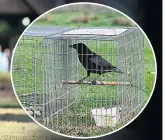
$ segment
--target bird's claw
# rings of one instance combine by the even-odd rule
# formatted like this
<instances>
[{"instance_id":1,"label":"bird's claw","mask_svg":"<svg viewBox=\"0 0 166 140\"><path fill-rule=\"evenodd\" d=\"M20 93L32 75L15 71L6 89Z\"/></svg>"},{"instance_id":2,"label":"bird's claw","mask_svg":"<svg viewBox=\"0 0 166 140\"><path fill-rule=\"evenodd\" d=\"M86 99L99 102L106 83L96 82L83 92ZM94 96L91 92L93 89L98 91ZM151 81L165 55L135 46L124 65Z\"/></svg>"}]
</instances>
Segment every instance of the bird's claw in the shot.
<instances>
[{"instance_id":1,"label":"bird's claw","mask_svg":"<svg viewBox=\"0 0 166 140\"><path fill-rule=\"evenodd\" d=\"M94 85L97 83L95 79L94 81L90 82Z\"/></svg>"}]
</instances>

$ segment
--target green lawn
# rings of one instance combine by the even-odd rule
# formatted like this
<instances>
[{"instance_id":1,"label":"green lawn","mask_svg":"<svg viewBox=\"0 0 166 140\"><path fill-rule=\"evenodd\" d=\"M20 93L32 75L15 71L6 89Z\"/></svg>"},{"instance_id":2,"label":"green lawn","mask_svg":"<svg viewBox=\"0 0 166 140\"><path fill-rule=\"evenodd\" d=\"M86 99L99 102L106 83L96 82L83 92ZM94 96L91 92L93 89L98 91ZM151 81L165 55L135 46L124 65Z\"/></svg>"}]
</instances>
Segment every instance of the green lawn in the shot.
<instances>
[{"instance_id":1,"label":"green lawn","mask_svg":"<svg viewBox=\"0 0 166 140\"><path fill-rule=\"evenodd\" d=\"M2 108L1 106L0 111L0 140L38 140L65 140L66 138L60 136L46 130L37 124L32 121L22 108Z\"/></svg>"},{"instance_id":2,"label":"green lawn","mask_svg":"<svg viewBox=\"0 0 166 140\"><path fill-rule=\"evenodd\" d=\"M16 108L20 107L20 106L14 95L13 89L12 88L10 74L9 72L5 73L1 72L0 75L0 107L6 108L11 107Z\"/></svg>"},{"instance_id":3,"label":"green lawn","mask_svg":"<svg viewBox=\"0 0 166 140\"><path fill-rule=\"evenodd\" d=\"M152 51L147 40L145 40L145 41L144 45L145 43L144 56L144 64L145 80L145 89L147 93L146 96L146 100L148 100L148 99L151 94L154 83L156 71L155 70L155 59L154 59ZM154 73L155 71L155 75Z\"/></svg>"},{"instance_id":4,"label":"green lawn","mask_svg":"<svg viewBox=\"0 0 166 140\"><path fill-rule=\"evenodd\" d=\"M23 95L31 94L36 91L39 95L37 103L38 105L42 102L40 94L44 90L40 88L43 87L55 92L55 87L54 80L50 81L50 76L53 79L58 78L65 73L62 71L56 70L52 71L53 67L55 69L57 65L53 62L62 58L55 58L54 54L58 54L58 50L52 45L49 52L46 48L41 48L42 41L41 43L42 38L39 39L36 47L35 42L35 38L30 37L26 43L22 39L16 50L14 58L13 76L14 84L16 91L24 105L29 106L32 102L29 95L29 99L21 98L22 94ZM94 126L95 124L90 115L91 108L97 107L99 108L104 106L107 107L110 105L110 100L115 102L116 94L116 87L108 86L107 87L103 86L82 85L77 87L81 90L80 94L78 89L77 91L80 95L77 97L81 100L78 104L74 104L69 112L68 117L64 116L59 116L59 118L54 118L55 123L61 124L65 126L65 130L63 127L55 131L57 131L71 135L86 136L98 135L99 132L104 133L112 132L112 128L100 129L92 127L90 126ZM151 94L155 76L152 72L155 72L155 65L153 56L152 51L146 39L145 38L144 47L144 62L145 84L145 89L147 93L145 95L145 101L147 101ZM69 13L65 13L53 13L49 15L50 20L46 20L42 19L34 23L37 25L45 25L73 27L78 27L80 24L80 22L72 22L73 17L80 16L80 13L74 13L76 12ZM82 23L80 27L121 27L125 25L114 25L114 20L121 17L121 15L103 14L96 14L97 18L98 19L92 20L93 18L86 23ZM80 125L86 124L90 127L87 131L83 132L80 131L72 133L70 129L74 129L78 130L78 127L74 128L70 128L64 124L68 123L72 126L77 126L73 120L79 120ZM114 52L116 55L117 50L114 48L106 50L105 42L101 42L98 48L97 53L101 55L105 53L109 54ZM116 74L108 74L101 75L102 79L116 81ZM109 56L102 56L109 61L111 61L116 67L117 63L115 58L115 56L107 55ZM91 50L96 51L95 40L90 42L88 46ZM38 53L37 62L36 64L34 60L35 56L34 52L35 46ZM51 75L47 75L44 80L40 76L45 75L45 71ZM82 77L86 75L85 70L81 69L81 73ZM71 84L66 91L70 91L74 87ZM43 58L45 59L44 67L40 65ZM34 63L37 67L37 71L33 71L33 67ZM91 79L95 79L96 75L92 73ZM59 94L63 94L64 90L59 90ZM47 81L43 86L40 81ZM34 76L35 72L37 76L36 80ZM76 73L72 70L71 75ZM35 84L37 89L32 88ZM41 69L44 70L43 74L41 73ZM60 50L61 45L57 46ZM55 60L51 59L54 56ZM51 56L47 57L49 53ZM105 100L101 102L100 99ZM64 96L65 99L68 96ZM88 123L87 120L91 120ZM51 84L46 84L50 82ZM41 50L43 49L43 53ZM34 84L35 79L36 81ZM62 79L59 80L62 81Z\"/></svg>"},{"instance_id":5,"label":"green lawn","mask_svg":"<svg viewBox=\"0 0 166 140\"><path fill-rule=\"evenodd\" d=\"M20 105L16 99L10 98L1 98L0 101L0 107L7 108L19 108L20 106ZM13 92L13 94L14 94L14 93Z\"/></svg>"},{"instance_id":6,"label":"green lawn","mask_svg":"<svg viewBox=\"0 0 166 140\"><path fill-rule=\"evenodd\" d=\"M54 140L66 139L59 136L47 131L38 125L32 122L33 123L17 122L12 122L4 121L0 121L0 133L1 131L0 139L3 140L34 140L49 140L56 139Z\"/></svg>"},{"instance_id":7,"label":"green lawn","mask_svg":"<svg viewBox=\"0 0 166 140\"><path fill-rule=\"evenodd\" d=\"M47 17L44 21L43 19L39 20L34 23L36 25L50 25L72 27L79 27L80 25L80 29L82 27L101 27L101 26L106 27L119 26L115 24L114 23L113 21L118 18L124 18L121 14L117 14L115 15L111 13L101 13L93 14L89 14L89 18L88 23L80 23L79 20L82 20L78 17L83 17L85 16L81 13L83 12L59 12L57 13L51 13L46 16L50 18L50 20L47 19ZM75 19L79 19L75 21L72 20ZM96 17L97 17L97 19L93 18ZM127 25L123 25L121 26L125 26Z\"/></svg>"}]
</instances>

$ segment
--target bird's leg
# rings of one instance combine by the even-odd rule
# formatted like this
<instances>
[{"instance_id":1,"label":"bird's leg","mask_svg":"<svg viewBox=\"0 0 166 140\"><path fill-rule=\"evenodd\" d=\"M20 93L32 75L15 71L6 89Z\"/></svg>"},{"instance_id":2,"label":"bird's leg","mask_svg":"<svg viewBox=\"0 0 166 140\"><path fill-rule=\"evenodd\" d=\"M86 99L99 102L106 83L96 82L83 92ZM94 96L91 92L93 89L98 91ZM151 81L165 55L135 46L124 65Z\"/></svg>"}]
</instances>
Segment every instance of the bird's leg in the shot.
<instances>
[{"instance_id":1,"label":"bird's leg","mask_svg":"<svg viewBox=\"0 0 166 140\"><path fill-rule=\"evenodd\" d=\"M96 84L96 80L98 79L100 75L98 75L98 77L92 81L92 84Z\"/></svg>"},{"instance_id":2,"label":"bird's leg","mask_svg":"<svg viewBox=\"0 0 166 140\"><path fill-rule=\"evenodd\" d=\"M87 76L83 78L82 79L77 81L76 83L82 83L84 79L88 78L87 77Z\"/></svg>"},{"instance_id":3,"label":"bird's leg","mask_svg":"<svg viewBox=\"0 0 166 140\"><path fill-rule=\"evenodd\" d=\"M87 76L83 78L82 79L77 81L76 83L82 83L84 79L85 79L90 76L90 72L87 72Z\"/></svg>"}]
</instances>

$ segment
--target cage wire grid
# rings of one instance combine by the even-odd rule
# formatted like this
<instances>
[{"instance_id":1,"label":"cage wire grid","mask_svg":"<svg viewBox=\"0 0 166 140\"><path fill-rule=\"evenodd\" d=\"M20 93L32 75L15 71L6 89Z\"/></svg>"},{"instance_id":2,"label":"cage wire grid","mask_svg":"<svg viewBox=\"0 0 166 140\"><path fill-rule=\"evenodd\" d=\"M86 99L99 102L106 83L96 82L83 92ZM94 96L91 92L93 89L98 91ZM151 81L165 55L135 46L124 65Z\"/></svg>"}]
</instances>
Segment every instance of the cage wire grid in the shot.
<instances>
[{"instance_id":1,"label":"cage wire grid","mask_svg":"<svg viewBox=\"0 0 166 140\"><path fill-rule=\"evenodd\" d=\"M144 37L141 31L137 27L131 28L111 28L106 32L112 32L112 34L105 35L100 33L101 28L83 28L87 30L95 29L96 34L79 34L75 32L73 33L70 31L78 29L72 28L41 26L31 26L22 36L18 44L13 58L12 73L14 87L20 101L31 116L41 124L54 131L69 135L78 136L93 136L110 132L120 127L130 121L142 108L144 104L144 92L140 89L144 89ZM67 47L77 43L84 43L92 51L98 54L118 68L122 70L124 74L112 72L103 74L98 78L96 83L91 82L99 75L95 74L92 74L81 83L76 82L86 76L86 72L79 60L77 50Z\"/></svg>"}]
</instances>

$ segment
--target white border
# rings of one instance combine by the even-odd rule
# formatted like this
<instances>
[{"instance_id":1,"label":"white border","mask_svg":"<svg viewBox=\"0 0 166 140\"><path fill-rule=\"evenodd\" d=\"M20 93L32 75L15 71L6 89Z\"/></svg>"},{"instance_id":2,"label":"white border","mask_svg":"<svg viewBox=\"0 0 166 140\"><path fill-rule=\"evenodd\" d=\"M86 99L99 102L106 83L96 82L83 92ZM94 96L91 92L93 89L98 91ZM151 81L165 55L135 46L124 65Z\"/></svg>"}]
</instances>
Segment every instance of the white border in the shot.
<instances>
[{"instance_id":1,"label":"white border","mask_svg":"<svg viewBox=\"0 0 166 140\"><path fill-rule=\"evenodd\" d=\"M44 15L50 12L59 8L61 8L67 6L73 5L86 4L91 4L104 7L105 8L107 8L115 11L123 15L129 19L141 29L139 30L141 30L148 41L152 49L153 55L155 59L155 69L156 67L155 72L156 72L154 85L153 86L152 91L154 91L155 85L156 84L157 70L156 59L154 51L151 43L147 36L137 23L128 16L116 9L102 4L87 2L76 2L78 3L73 3L67 4L60 6L59 6L48 11L41 15L32 22L24 31L19 38L17 42L13 51L13 54L15 53L15 49L19 42L22 36L27 29L37 20ZM88 137L80 137L70 136L56 132L48 128L41 124L37 121L25 110L18 97L15 90L13 82L12 74L12 70L13 56L15 55L13 55L11 61L11 65L10 69L11 73L11 81L14 92L17 99L21 106L24 110L29 116L32 120L33 120L38 124L44 128L56 134L66 137L70 138L85 139L89 139L102 137L108 135L109 135L118 131L124 128L125 127L137 118L142 112L147 105L150 100L152 96L152 92L147 102L139 113L131 120L122 127L113 131L109 133L98 136Z\"/></svg>"}]
</instances>

